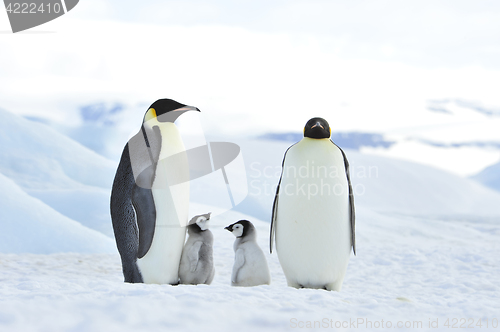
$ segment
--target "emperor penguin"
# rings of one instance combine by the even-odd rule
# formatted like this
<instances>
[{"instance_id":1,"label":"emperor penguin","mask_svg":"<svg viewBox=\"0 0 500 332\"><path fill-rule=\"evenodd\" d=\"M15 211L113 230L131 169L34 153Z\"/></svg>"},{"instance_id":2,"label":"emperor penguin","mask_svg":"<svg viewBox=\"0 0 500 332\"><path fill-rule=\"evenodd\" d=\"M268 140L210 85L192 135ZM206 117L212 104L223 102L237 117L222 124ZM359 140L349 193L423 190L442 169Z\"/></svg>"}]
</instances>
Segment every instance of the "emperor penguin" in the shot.
<instances>
[{"instance_id":1,"label":"emperor penguin","mask_svg":"<svg viewBox=\"0 0 500 332\"><path fill-rule=\"evenodd\" d=\"M185 238L189 204L189 170L185 148L178 129L174 122L179 116L188 111L199 111L196 107L188 106L170 99L161 99L156 101L148 108L139 132L128 141L123 151L115 177L112 189L110 207L113 226L117 247L121 257L125 282L136 283L177 284L179 265Z\"/></svg>"},{"instance_id":2,"label":"emperor penguin","mask_svg":"<svg viewBox=\"0 0 500 332\"><path fill-rule=\"evenodd\" d=\"M315 116L305 124L303 139L288 148L284 156L281 175L274 200L270 232L270 250L272 254L274 239L280 264L286 277L288 286L299 288L313 288L340 291L348 264L351 248L356 255L355 234L355 214L353 193L349 171L349 163L343 150L330 140L331 130L327 120Z\"/></svg>"},{"instance_id":3,"label":"emperor penguin","mask_svg":"<svg viewBox=\"0 0 500 332\"><path fill-rule=\"evenodd\" d=\"M253 224L247 220L241 220L224 228L231 232L236 238L233 247L235 254L235 258L232 272L231 281L231 286L254 286L266 284L271 284L271 279L268 264L263 252L256 242L256 230Z\"/></svg>"},{"instance_id":4,"label":"emperor penguin","mask_svg":"<svg viewBox=\"0 0 500 332\"><path fill-rule=\"evenodd\" d=\"M211 232L208 228L210 213L199 215L192 218L188 226L188 232L189 236L184 246L179 267L179 272L180 284L211 284L215 272L213 260L213 236Z\"/></svg>"}]
</instances>

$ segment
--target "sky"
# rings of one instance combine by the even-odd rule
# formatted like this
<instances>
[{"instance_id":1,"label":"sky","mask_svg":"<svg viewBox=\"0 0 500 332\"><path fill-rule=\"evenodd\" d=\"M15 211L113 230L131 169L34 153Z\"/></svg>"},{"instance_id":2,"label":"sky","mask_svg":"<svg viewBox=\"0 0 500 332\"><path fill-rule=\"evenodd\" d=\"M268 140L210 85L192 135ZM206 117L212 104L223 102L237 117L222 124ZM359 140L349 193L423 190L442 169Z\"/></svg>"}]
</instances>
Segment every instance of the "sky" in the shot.
<instances>
[{"instance_id":1,"label":"sky","mask_svg":"<svg viewBox=\"0 0 500 332\"><path fill-rule=\"evenodd\" d=\"M24 32L11 34L6 12L0 12L0 107L24 115L41 115L69 124L78 122L72 111L88 103L118 101L133 107L145 107L157 99L166 97L201 108L203 122L208 131L229 136L256 135L268 132L300 132L308 119L314 116L326 117L334 131L365 131L391 134L427 132L429 128L470 122L470 115L460 118L434 114L428 110L429 101L463 99L490 108L500 108L500 3L493 1L399 1L393 0L359 1L156 1L82 0L74 9L62 17ZM474 140L500 139L490 131L478 130L477 126L466 135ZM498 155L489 153L483 164L498 161ZM476 121L486 123L490 120L484 117ZM460 141L461 133L453 138Z\"/></svg>"}]
</instances>

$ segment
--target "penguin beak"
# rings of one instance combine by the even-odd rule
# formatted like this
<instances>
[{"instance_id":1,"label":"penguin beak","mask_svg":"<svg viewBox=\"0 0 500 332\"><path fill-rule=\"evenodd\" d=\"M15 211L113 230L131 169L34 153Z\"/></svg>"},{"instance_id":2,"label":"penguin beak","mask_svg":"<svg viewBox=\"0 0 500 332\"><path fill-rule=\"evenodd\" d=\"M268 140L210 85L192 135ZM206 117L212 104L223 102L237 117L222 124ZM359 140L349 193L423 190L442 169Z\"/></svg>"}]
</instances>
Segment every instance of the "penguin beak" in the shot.
<instances>
[{"instance_id":1,"label":"penguin beak","mask_svg":"<svg viewBox=\"0 0 500 332\"><path fill-rule=\"evenodd\" d=\"M182 107L173 111L173 112L184 111L196 111L201 112L198 108L191 106L185 106L183 107Z\"/></svg>"},{"instance_id":2,"label":"penguin beak","mask_svg":"<svg viewBox=\"0 0 500 332\"><path fill-rule=\"evenodd\" d=\"M312 129L318 126L322 128L323 130L324 128L318 121L316 124L311 127L311 129Z\"/></svg>"},{"instance_id":3,"label":"penguin beak","mask_svg":"<svg viewBox=\"0 0 500 332\"><path fill-rule=\"evenodd\" d=\"M201 111L197 108L192 106L186 106L179 108L169 112L163 114L157 117L158 121L161 122L170 122L172 123L176 121L179 116L188 111L196 111L200 112Z\"/></svg>"},{"instance_id":4,"label":"penguin beak","mask_svg":"<svg viewBox=\"0 0 500 332\"><path fill-rule=\"evenodd\" d=\"M231 226L228 226L223 229L225 229L231 232L232 232Z\"/></svg>"}]
</instances>

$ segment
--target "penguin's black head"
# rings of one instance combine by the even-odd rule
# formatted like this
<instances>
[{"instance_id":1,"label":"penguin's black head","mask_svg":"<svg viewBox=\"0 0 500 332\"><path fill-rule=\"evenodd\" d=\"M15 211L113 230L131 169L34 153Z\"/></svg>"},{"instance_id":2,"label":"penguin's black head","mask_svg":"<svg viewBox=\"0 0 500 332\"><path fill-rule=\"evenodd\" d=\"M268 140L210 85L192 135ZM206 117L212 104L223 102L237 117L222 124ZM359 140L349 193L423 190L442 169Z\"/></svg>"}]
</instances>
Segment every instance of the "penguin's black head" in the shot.
<instances>
[{"instance_id":1,"label":"penguin's black head","mask_svg":"<svg viewBox=\"0 0 500 332\"><path fill-rule=\"evenodd\" d=\"M331 130L328 123L325 119L318 117L314 117L309 120L306 124L304 130L304 137L312 138L316 139L329 138L331 135Z\"/></svg>"},{"instance_id":2,"label":"penguin's black head","mask_svg":"<svg viewBox=\"0 0 500 332\"><path fill-rule=\"evenodd\" d=\"M193 110L200 111L198 108L190 106L185 105L170 99L159 99L152 104L148 109L145 115L143 122L148 121L152 119L156 119L160 122L173 122L182 114L187 111Z\"/></svg>"},{"instance_id":3,"label":"penguin's black head","mask_svg":"<svg viewBox=\"0 0 500 332\"><path fill-rule=\"evenodd\" d=\"M234 223L224 228L227 230L231 232L238 238L242 238L253 232L255 228L251 222L247 220L241 220L239 221Z\"/></svg>"}]
</instances>

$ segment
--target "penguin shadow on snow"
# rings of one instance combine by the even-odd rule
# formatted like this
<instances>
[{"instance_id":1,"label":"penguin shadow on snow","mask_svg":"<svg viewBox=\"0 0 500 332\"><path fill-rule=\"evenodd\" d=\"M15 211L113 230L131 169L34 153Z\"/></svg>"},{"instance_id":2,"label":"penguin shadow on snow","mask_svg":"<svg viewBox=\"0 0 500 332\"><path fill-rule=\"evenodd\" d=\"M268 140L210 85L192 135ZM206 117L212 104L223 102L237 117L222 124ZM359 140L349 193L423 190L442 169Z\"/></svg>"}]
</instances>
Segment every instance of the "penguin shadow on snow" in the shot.
<instances>
[{"instance_id":1,"label":"penguin shadow on snow","mask_svg":"<svg viewBox=\"0 0 500 332\"><path fill-rule=\"evenodd\" d=\"M240 220L224 228L231 232L236 238L233 247L235 255L231 278L231 286L248 286L268 285L272 282L267 262L263 252L257 243L257 233L253 224L247 220Z\"/></svg>"}]
</instances>

